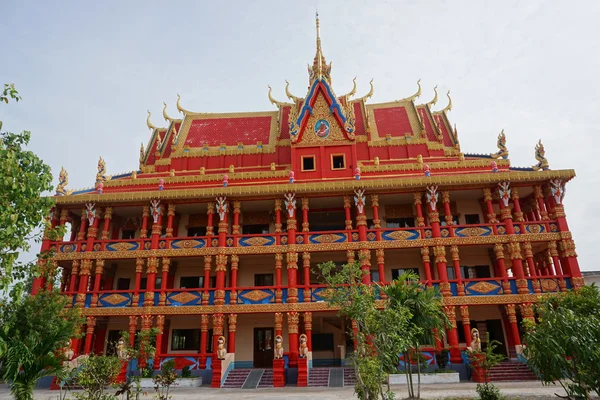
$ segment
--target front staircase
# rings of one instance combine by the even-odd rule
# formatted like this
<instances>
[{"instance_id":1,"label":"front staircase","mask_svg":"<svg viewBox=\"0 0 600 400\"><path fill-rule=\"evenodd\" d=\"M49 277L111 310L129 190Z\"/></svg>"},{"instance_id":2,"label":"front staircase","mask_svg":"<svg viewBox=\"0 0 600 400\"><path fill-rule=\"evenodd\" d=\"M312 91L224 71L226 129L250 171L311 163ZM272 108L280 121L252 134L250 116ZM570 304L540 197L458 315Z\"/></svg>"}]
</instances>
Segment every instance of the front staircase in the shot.
<instances>
[{"instance_id":1,"label":"front staircase","mask_svg":"<svg viewBox=\"0 0 600 400\"><path fill-rule=\"evenodd\" d=\"M308 387L329 387L329 368L310 368L309 370L308 383Z\"/></svg>"},{"instance_id":2,"label":"front staircase","mask_svg":"<svg viewBox=\"0 0 600 400\"><path fill-rule=\"evenodd\" d=\"M242 388L252 369L233 369L228 372L225 381L222 386L222 388Z\"/></svg>"},{"instance_id":3,"label":"front staircase","mask_svg":"<svg viewBox=\"0 0 600 400\"><path fill-rule=\"evenodd\" d=\"M273 370L271 369L266 369L263 374L261 379L258 385L258 388L272 388L273 386Z\"/></svg>"},{"instance_id":4,"label":"front staircase","mask_svg":"<svg viewBox=\"0 0 600 400\"><path fill-rule=\"evenodd\" d=\"M538 378L524 363L512 361L503 361L490 370L489 380L494 382L507 381L527 381L538 380Z\"/></svg>"},{"instance_id":5,"label":"front staircase","mask_svg":"<svg viewBox=\"0 0 600 400\"><path fill-rule=\"evenodd\" d=\"M350 386L354 386L356 383L356 374L354 368L344 368L344 381L343 385L346 387Z\"/></svg>"}]
</instances>

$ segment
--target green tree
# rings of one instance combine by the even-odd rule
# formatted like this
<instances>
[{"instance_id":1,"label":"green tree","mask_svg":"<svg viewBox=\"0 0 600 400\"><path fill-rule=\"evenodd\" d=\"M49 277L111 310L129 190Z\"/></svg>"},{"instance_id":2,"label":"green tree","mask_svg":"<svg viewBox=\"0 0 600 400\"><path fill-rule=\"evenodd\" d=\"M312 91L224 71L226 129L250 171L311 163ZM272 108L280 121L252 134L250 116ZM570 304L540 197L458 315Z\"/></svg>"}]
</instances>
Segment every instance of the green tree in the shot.
<instances>
[{"instance_id":1,"label":"green tree","mask_svg":"<svg viewBox=\"0 0 600 400\"><path fill-rule=\"evenodd\" d=\"M115 384L121 368L121 361L115 356L100 356L92 354L83 361L81 368L77 375L77 383L83 387L83 393L78 393L74 396L80 400L116 400L117 396L105 393L106 387Z\"/></svg>"},{"instance_id":2,"label":"green tree","mask_svg":"<svg viewBox=\"0 0 600 400\"><path fill-rule=\"evenodd\" d=\"M360 399L390 399L395 396L388 385L384 390L383 383L389 380L389 374L398 372L399 355L405 353L405 360L416 360L419 369L421 356L419 352L419 345L433 341L433 330L443 331L448 321L442 310L441 300L437 292L420 284L416 275L411 273L405 273L389 285L366 285L362 283L362 278L365 273L360 267L360 262L344 265L340 269L332 262L319 264L319 271L330 288L326 300L339 310L340 315L350 319L356 323L357 329L350 332L358 346L353 358L357 379L355 391ZM419 385L415 393L412 383L412 371L408 361L407 374L409 385L409 396L416 399L420 396Z\"/></svg>"},{"instance_id":3,"label":"green tree","mask_svg":"<svg viewBox=\"0 0 600 400\"><path fill-rule=\"evenodd\" d=\"M575 292L569 292L541 298L535 307L539 317L537 325L529 321L524 321L526 332L523 338L524 345L524 355L528 360L528 365L540 376L543 383L547 385L559 383L564 389L569 399L588 399L593 391L600 397L600 294L598 288L594 285L584 287Z\"/></svg>"},{"instance_id":4,"label":"green tree","mask_svg":"<svg viewBox=\"0 0 600 400\"><path fill-rule=\"evenodd\" d=\"M31 232L41 232L43 227L49 223L45 219L49 214L54 202L52 198L42 197L42 193L52 191L52 177L49 167L34 153L26 148L30 141L31 133L27 131L17 134L9 132L2 132L2 123L0 120L0 227L0 292L6 291L12 285L16 285L15 297L19 297L19 293L22 289L22 281L32 274L39 276L42 272L37 269L35 263L18 261L20 253L30 251L29 241L34 239L39 241L40 235ZM8 103L10 99L17 101L22 100L13 85L5 84L0 99L0 103ZM55 230L46 230L48 237L58 237L62 231ZM49 258L49 254L41 257Z\"/></svg>"},{"instance_id":5,"label":"green tree","mask_svg":"<svg viewBox=\"0 0 600 400\"><path fill-rule=\"evenodd\" d=\"M4 343L5 351L1 359L2 364L1 373L2 378L9 383L11 393L16 400L26 400L33 399L33 390L38 379L47 376L56 376L61 379L68 373L62 363L66 360L64 351L82 321L78 309L65 309L68 299L56 291L43 291L35 296L25 295L6 304L2 308L0 315L0 342Z\"/></svg>"}]
</instances>

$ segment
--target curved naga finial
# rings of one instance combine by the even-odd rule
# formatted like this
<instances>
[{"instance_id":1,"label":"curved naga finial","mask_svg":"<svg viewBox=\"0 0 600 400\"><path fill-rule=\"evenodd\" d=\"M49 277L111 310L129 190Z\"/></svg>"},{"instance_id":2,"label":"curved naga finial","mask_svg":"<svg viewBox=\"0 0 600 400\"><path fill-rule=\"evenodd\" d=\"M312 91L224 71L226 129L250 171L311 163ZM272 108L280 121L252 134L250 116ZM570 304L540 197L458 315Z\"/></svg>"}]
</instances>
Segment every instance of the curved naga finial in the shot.
<instances>
[{"instance_id":1,"label":"curved naga finial","mask_svg":"<svg viewBox=\"0 0 600 400\"><path fill-rule=\"evenodd\" d=\"M437 84L434 88L434 93L435 93L434 97L430 102L426 103L430 107L436 104L438 100Z\"/></svg>"},{"instance_id":2,"label":"curved naga finial","mask_svg":"<svg viewBox=\"0 0 600 400\"><path fill-rule=\"evenodd\" d=\"M439 111L441 112L446 112L451 111L452 107L452 100L450 96L450 90L448 90L447 95L449 102L447 106L443 109Z\"/></svg>"},{"instance_id":3,"label":"curved naga finial","mask_svg":"<svg viewBox=\"0 0 600 400\"><path fill-rule=\"evenodd\" d=\"M176 107L180 114L181 113L185 114L189 113L189 111L183 108L180 103L180 96L181 95L177 94L177 100Z\"/></svg>"},{"instance_id":4,"label":"curved naga finial","mask_svg":"<svg viewBox=\"0 0 600 400\"><path fill-rule=\"evenodd\" d=\"M286 86L285 88L286 96L295 103L298 103L301 99L291 94L291 93L289 90L289 83L286 79Z\"/></svg>"},{"instance_id":5,"label":"curved naga finial","mask_svg":"<svg viewBox=\"0 0 600 400\"><path fill-rule=\"evenodd\" d=\"M358 99L359 100L365 101L373 95L374 93L373 79L371 79L370 83L369 81L370 87L370 91L364 96Z\"/></svg>"},{"instance_id":6,"label":"curved naga finial","mask_svg":"<svg viewBox=\"0 0 600 400\"><path fill-rule=\"evenodd\" d=\"M163 117L165 120L166 121L170 123L174 120L172 118L168 116L167 111L166 113L167 106L166 102L163 102L164 106L163 111Z\"/></svg>"},{"instance_id":7,"label":"curved naga finial","mask_svg":"<svg viewBox=\"0 0 600 400\"><path fill-rule=\"evenodd\" d=\"M62 196L67 195L66 186L68 183L68 174L64 167L61 167L61 170L59 176L59 182L56 188L55 196Z\"/></svg>"},{"instance_id":8,"label":"curved naga finial","mask_svg":"<svg viewBox=\"0 0 600 400\"><path fill-rule=\"evenodd\" d=\"M356 93L357 88L356 79L357 79L356 76L353 80L353 86L352 90L348 93L346 95L342 96L343 98L347 99L354 96Z\"/></svg>"},{"instance_id":9,"label":"curved naga finial","mask_svg":"<svg viewBox=\"0 0 600 400\"><path fill-rule=\"evenodd\" d=\"M543 170L548 170L549 168L549 164L546 158L545 157L545 150L540 138L538 143L535 148L535 157L538 162L537 164L533 166L534 171Z\"/></svg>"},{"instance_id":10,"label":"curved naga finial","mask_svg":"<svg viewBox=\"0 0 600 400\"><path fill-rule=\"evenodd\" d=\"M147 124L148 128L152 130L154 130L158 128L152 124L150 120L151 114L151 113L148 109L147 113L148 111Z\"/></svg>"},{"instance_id":11,"label":"curved naga finial","mask_svg":"<svg viewBox=\"0 0 600 400\"><path fill-rule=\"evenodd\" d=\"M504 159L508 159L509 153L509 152L506 146L506 137L503 129L499 135L498 136L497 142L497 146L499 150L498 152L491 154L491 157L495 159L501 158Z\"/></svg>"},{"instance_id":12,"label":"curved naga finial","mask_svg":"<svg viewBox=\"0 0 600 400\"><path fill-rule=\"evenodd\" d=\"M422 91L422 89L420 83L421 79L420 78L417 82L418 88L417 92L411 96L398 101L413 101L421 95Z\"/></svg>"},{"instance_id":13,"label":"curved naga finial","mask_svg":"<svg viewBox=\"0 0 600 400\"><path fill-rule=\"evenodd\" d=\"M144 160L145 156L145 152L144 145L145 144L141 143L139 159L140 164L142 164Z\"/></svg>"},{"instance_id":14,"label":"curved naga finial","mask_svg":"<svg viewBox=\"0 0 600 400\"><path fill-rule=\"evenodd\" d=\"M270 102L278 107L280 107L284 104L283 103L276 100L272 97L272 89L269 84L268 86L269 90L268 95L268 99L269 97Z\"/></svg>"}]
</instances>

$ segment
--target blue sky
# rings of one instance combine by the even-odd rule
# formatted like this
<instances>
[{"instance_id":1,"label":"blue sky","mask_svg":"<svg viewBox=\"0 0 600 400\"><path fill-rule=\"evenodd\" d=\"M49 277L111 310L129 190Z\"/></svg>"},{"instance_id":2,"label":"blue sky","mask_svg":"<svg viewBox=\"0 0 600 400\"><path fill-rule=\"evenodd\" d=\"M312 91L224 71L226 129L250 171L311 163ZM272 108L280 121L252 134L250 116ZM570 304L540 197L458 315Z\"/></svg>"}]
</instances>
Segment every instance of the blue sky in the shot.
<instances>
[{"instance_id":1,"label":"blue sky","mask_svg":"<svg viewBox=\"0 0 600 400\"><path fill-rule=\"evenodd\" d=\"M22 1L0 1L2 20L0 82L15 83L24 101L0 108L0 117L7 131L32 130L32 147L51 167L56 175L63 166L68 169L71 189L93 186L98 156L105 158L109 175L136 169L140 142L147 143L146 110L153 112L152 123L162 127L162 101L167 101L169 114L176 116L176 94L180 92L185 109L208 112L273 110L267 98L267 84L273 87L275 97L284 100L285 79L290 81L292 92L303 97L307 84L306 64L314 57L315 41L314 12L319 9L324 54L333 64L333 83L337 94L350 90L354 76L358 76L359 94L368 92L368 81L374 77L375 91L372 102L390 101L412 95L420 77L423 85L422 102L431 100L433 87L438 83L441 95L451 88L454 107L449 116L457 125L463 152L488 153L496 151L496 135L504 128L514 166L533 166L535 144L541 137L552 169L576 168L578 177L567 185L566 210L583 270L600 270L595 264L596 228L600 226L598 149L600 144L598 72L600 68L600 1L512 1L494 2L468 1L235 1L224 2L148 1ZM445 107L446 99L441 96L437 108Z\"/></svg>"}]
</instances>

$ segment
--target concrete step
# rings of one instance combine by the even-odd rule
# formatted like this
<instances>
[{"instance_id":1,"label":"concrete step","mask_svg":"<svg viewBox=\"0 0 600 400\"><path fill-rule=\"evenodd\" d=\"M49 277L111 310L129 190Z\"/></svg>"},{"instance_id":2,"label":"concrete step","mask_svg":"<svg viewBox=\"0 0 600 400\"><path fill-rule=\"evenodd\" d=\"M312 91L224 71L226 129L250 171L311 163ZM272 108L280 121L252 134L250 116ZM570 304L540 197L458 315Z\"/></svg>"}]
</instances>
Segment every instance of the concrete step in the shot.
<instances>
[{"instance_id":1,"label":"concrete step","mask_svg":"<svg viewBox=\"0 0 600 400\"><path fill-rule=\"evenodd\" d=\"M230 370L222 386L224 388L242 388L243 385L251 371L250 369L234 369Z\"/></svg>"}]
</instances>

